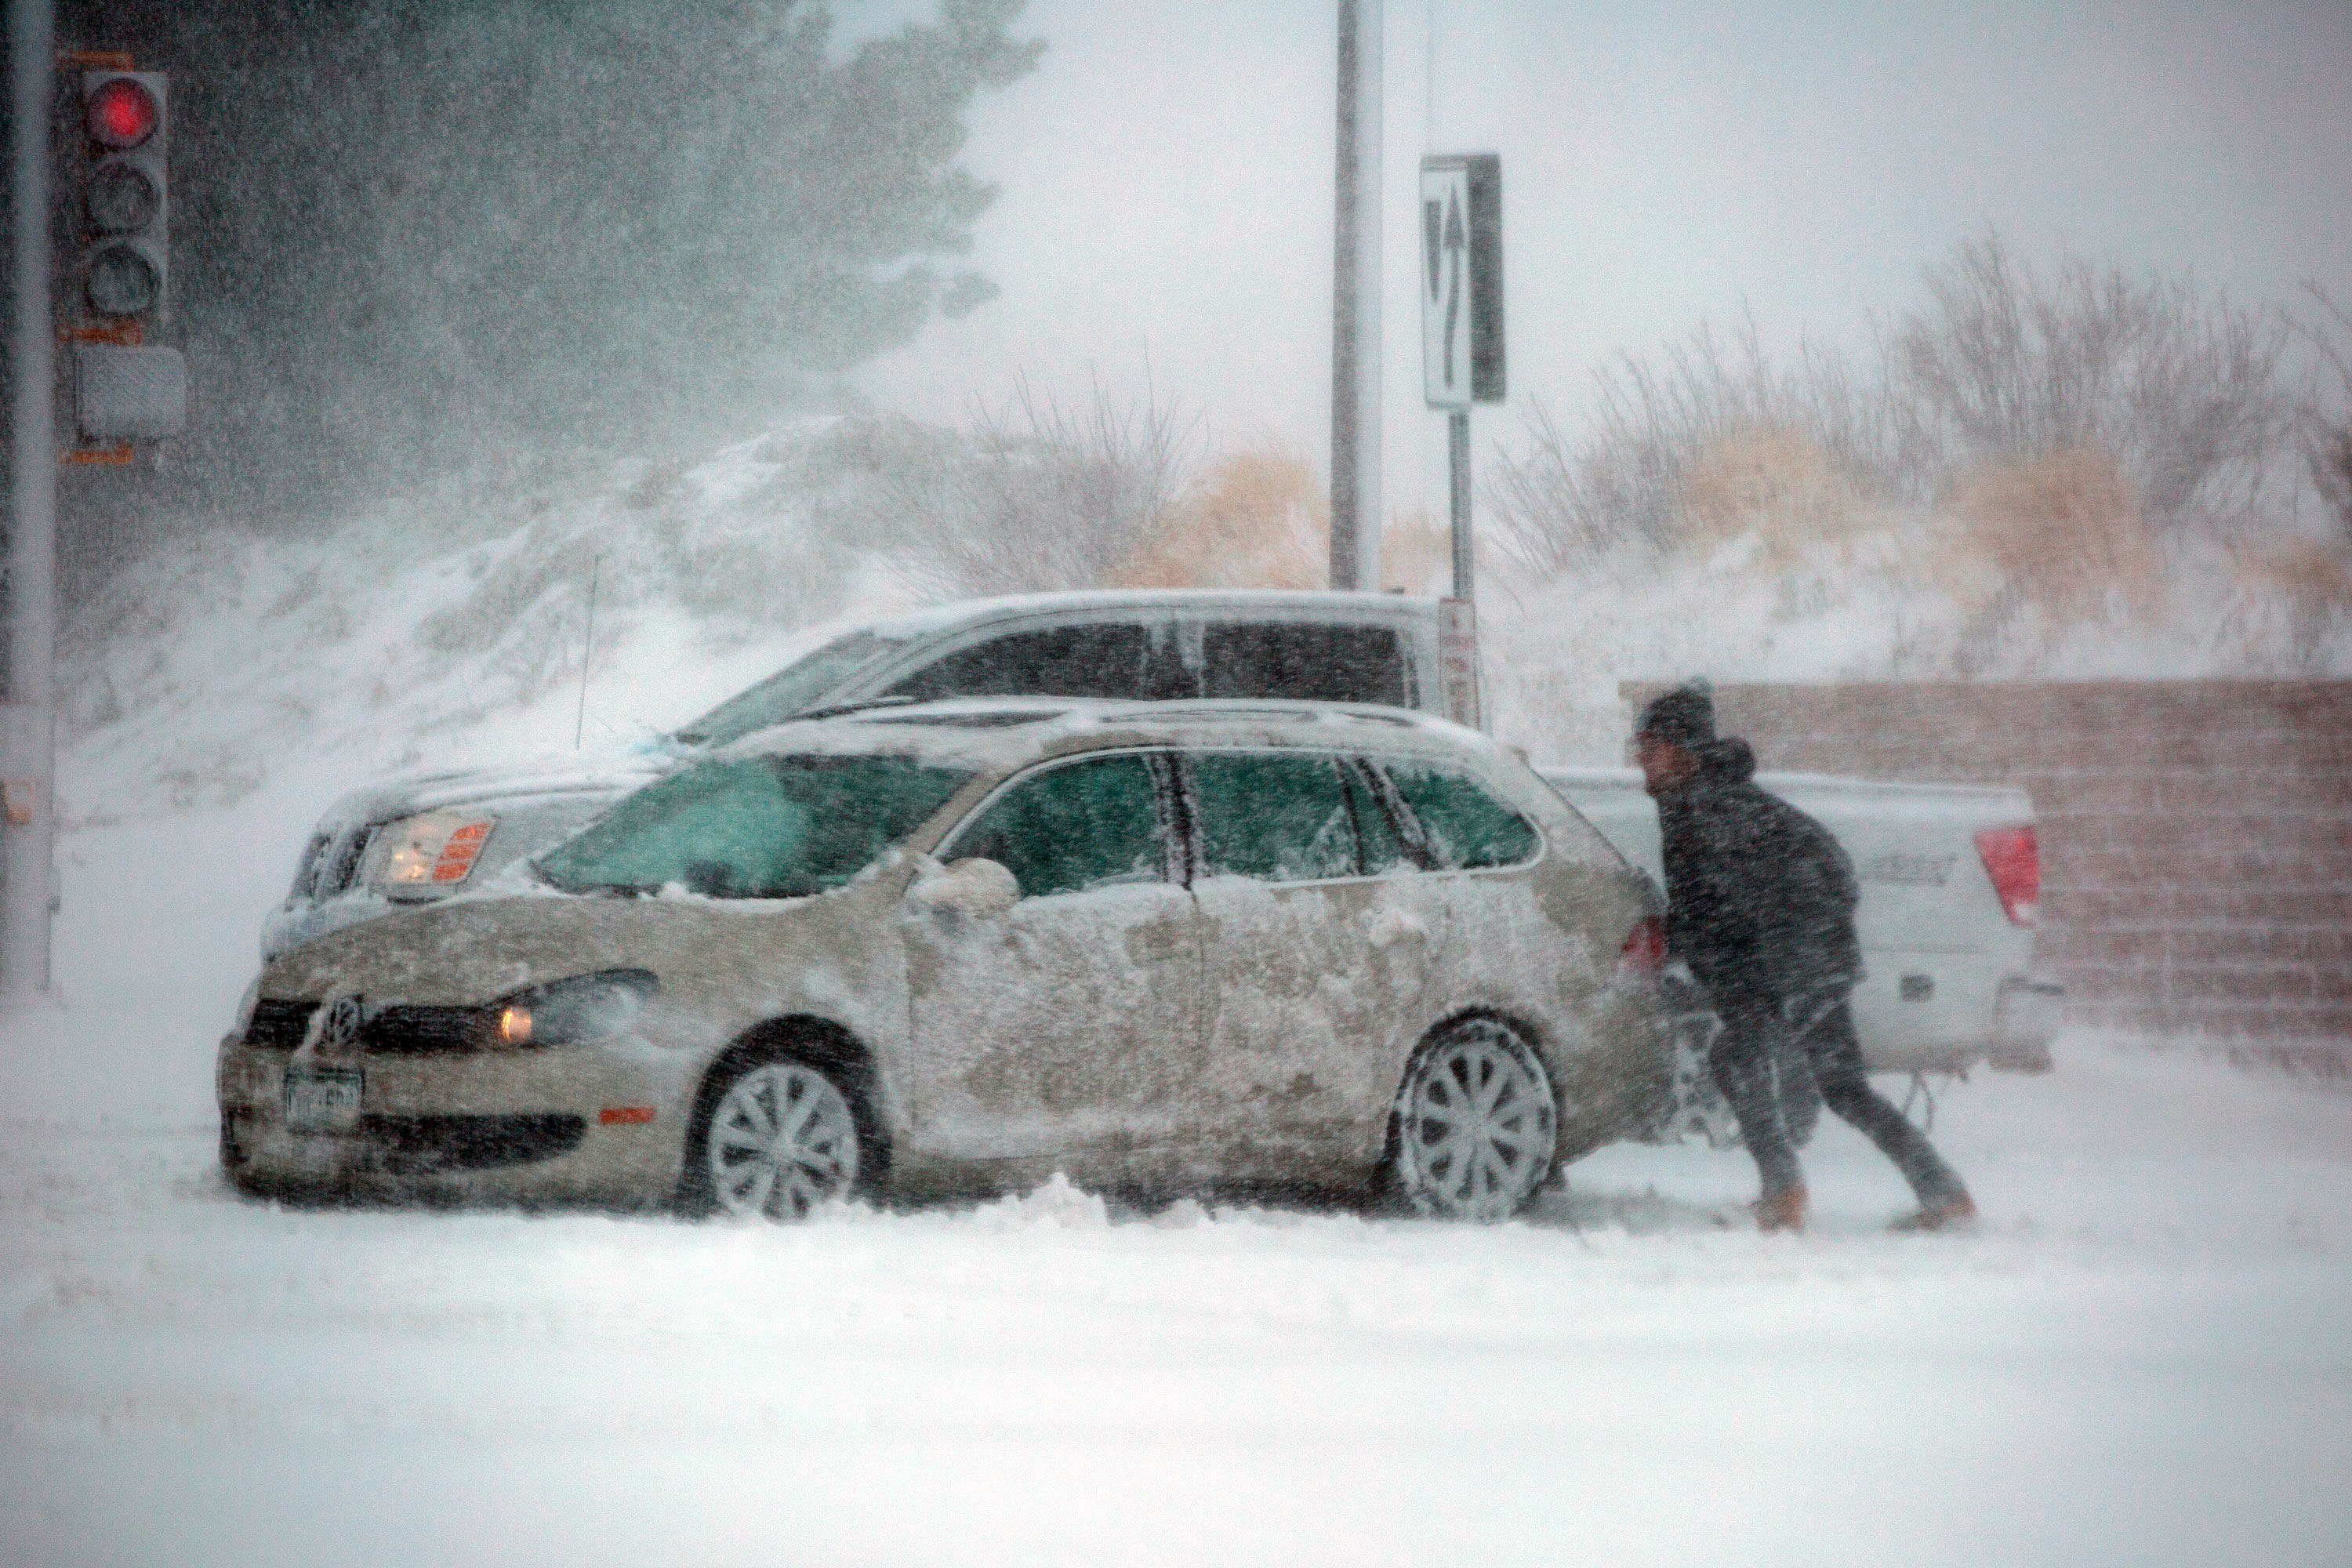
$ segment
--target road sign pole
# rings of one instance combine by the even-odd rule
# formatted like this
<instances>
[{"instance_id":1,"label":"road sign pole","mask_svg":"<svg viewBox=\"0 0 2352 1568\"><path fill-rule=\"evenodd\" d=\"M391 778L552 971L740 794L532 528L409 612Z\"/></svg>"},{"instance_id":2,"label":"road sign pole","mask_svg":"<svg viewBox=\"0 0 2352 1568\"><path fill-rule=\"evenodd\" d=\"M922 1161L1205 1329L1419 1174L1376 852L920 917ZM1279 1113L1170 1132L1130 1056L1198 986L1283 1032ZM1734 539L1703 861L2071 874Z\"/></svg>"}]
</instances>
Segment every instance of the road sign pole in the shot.
<instances>
[{"instance_id":1,"label":"road sign pole","mask_svg":"<svg viewBox=\"0 0 2352 1568\"><path fill-rule=\"evenodd\" d=\"M11 0L9 29L13 98L14 337L10 464L12 504L7 531L8 702L0 718L0 794L5 805L0 843L5 848L5 886L0 886L0 996L17 1001L47 992L49 984L54 826L54 656L57 610L54 322L50 296L50 128L55 49L52 0Z\"/></svg>"},{"instance_id":2,"label":"road sign pole","mask_svg":"<svg viewBox=\"0 0 2352 1568\"><path fill-rule=\"evenodd\" d=\"M1457 409L1449 414L1450 504L1453 596L1465 602L1475 600L1475 559L1473 531L1470 447L1470 416L1467 409Z\"/></svg>"}]
</instances>

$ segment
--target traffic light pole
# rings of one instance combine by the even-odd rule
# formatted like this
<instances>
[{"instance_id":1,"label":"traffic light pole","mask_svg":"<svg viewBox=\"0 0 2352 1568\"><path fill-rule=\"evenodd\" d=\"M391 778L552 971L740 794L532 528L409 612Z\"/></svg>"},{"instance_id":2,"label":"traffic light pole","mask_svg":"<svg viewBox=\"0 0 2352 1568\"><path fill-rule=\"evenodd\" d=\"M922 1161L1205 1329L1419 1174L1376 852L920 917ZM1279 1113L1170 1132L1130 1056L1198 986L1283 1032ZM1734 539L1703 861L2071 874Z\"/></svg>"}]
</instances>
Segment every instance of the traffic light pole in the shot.
<instances>
[{"instance_id":1,"label":"traffic light pole","mask_svg":"<svg viewBox=\"0 0 2352 1568\"><path fill-rule=\"evenodd\" d=\"M10 464L12 501L7 531L8 689L0 721L0 784L5 784L4 886L0 886L0 998L19 1002L49 990L54 817L54 658L57 612L56 542L55 321L50 297L50 155L48 144L55 64L53 0L9 0L13 123L14 324Z\"/></svg>"},{"instance_id":2,"label":"traffic light pole","mask_svg":"<svg viewBox=\"0 0 2352 1568\"><path fill-rule=\"evenodd\" d=\"M1381 524L1381 210L1382 38L1381 0L1339 0L1329 563L1329 586L1336 590L1377 589Z\"/></svg>"}]
</instances>

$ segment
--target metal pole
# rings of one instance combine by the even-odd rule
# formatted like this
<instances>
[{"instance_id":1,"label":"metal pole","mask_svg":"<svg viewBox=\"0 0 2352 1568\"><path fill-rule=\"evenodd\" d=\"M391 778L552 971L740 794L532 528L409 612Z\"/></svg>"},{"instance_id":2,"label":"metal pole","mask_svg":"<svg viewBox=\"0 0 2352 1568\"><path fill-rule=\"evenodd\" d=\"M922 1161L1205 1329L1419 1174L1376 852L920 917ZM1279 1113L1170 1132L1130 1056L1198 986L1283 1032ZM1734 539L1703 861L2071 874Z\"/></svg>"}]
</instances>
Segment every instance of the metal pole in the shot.
<instances>
[{"instance_id":1,"label":"metal pole","mask_svg":"<svg viewBox=\"0 0 2352 1568\"><path fill-rule=\"evenodd\" d=\"M1381 0L1339 0L1339 25L1332 382L1330 586L1340 591L1377 585L1381 521L1381 207L1382 35Z\"/></svg>"},{"instance_id":2,"label":"metal pole","mask_svg":"<svg viewBox=\"0 0 2352 1568\"><path fill-rule=\"evenodd\" d=\"M1475 561L1473 531L1469 411L1465 409L1450 412L1448 418L1452 577L1452 596L1465 602L1475 600Z\"/></svg>"},{"instance_id":3,"label":"metal pole","mask_svg":"<svg viewBox=\"0 0 2352 1568\"><path fill-rule=\"evenodd\" d=\"M54 321L50 298L50 129L55 47L52 0L11 0L10 19L14 131L12 204L15 264L11 470L13 507L8 522L8 704L5 736L0 736L0 772L5 782L5 888L0 888L0 995L21 1000L49 989L54 829L54 655L57 616L55 513L57 455L54 424Z\"/></svg>"}]
</instances>

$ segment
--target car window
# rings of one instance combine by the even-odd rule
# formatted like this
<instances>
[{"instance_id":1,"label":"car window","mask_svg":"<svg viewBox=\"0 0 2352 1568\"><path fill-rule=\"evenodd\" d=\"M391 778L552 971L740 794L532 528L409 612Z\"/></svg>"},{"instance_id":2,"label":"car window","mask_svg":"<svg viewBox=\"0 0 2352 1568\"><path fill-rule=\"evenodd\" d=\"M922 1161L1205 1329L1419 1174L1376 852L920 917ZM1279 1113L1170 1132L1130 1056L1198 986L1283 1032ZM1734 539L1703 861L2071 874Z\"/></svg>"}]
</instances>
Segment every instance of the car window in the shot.
<instances>
[{"instance_id":1,"label":"car window","mask_svg":"<svg viewBox=\"0 0 2352 1568\"><path fill-rule=\"evenodd\" d=\"M1391 760L1381 764L1386 774L1417 822L1434 863L1442 868L1477 868L1516 865L1535 856L1541 839L1531 824L1475 778L1460 770L1421 763Z\"/></svg>"},{"instance_id":2,"label":"car window","mask_svg":"<svg viewBox=\"0 0 2352 1568\"><path fill-rule=\"evenodd\" d=\"M985 808L942 847L941 858L982 858L997 861L1011 870L1024 898L1074 892L1109 885L1164 879L1168 858L1153 769L1143 755L1129 753L1059 765L1024 779Z\"/></svg>"},{"instance_id":3,"label":"car window","mask_svg":"<svg viewBox=\"0 0 2352 1568\"><path fill-rule=\"evenodd\" d=\"M726 701L676 732L676 740L690 745L718 745L780 722L814 705L859 669L902 645L902 641L863 631L852 633L818 649Z\"/></svg>"},{"instance_id":4,"label":"car window","mask_svg":"<svg viewBox=\"0 0 2352 1568\"><path fill-rule=\"evenodd\" d=\"M1347 777L1339 761L1321 755L1209 752L1186 756L1201 876L1238 876L1270 881L1297 881L1358 876L1364 871Z\"/></svg>"},{"instance_id":5,"label":"car window","mask_svg":"<svg viewBox=\"0 0 2352 1568\"><path fill-rule=\"evenodd\" d=\"M1225 622L1209 624L1202 637L1202 696L1213 699L1271 699L1410 706L1401 637L1391 628L1307 623Z\"/></svg>"},{"instance_id":6,"label":"car window","mask_svg":"<svg viewBox=\"0 0 2352 1568\"><path fill-rule=\"evenodd\" d=\"M969 696L1052 696L1135 700L1146 697L1150 637L1148 628L1134 623L1051 627L1011 633L947 655L896 683L888 694L919 700Z\"/></svg>"},{"instance_id":7,"label":"car window","mask_svg":"<svg viewBox=\"0 0 2352 1568\"><path fill-rule=\"evenodd\" d=\"M554 885L570 890L625 889L654 891L674 885L719 899L807 896L843 884L931 816L971 776L971 773L889 756L773 756L708 762L657 782L625 798L587 829L540 858L539 868Z\"/></svg>"}]
</instances>

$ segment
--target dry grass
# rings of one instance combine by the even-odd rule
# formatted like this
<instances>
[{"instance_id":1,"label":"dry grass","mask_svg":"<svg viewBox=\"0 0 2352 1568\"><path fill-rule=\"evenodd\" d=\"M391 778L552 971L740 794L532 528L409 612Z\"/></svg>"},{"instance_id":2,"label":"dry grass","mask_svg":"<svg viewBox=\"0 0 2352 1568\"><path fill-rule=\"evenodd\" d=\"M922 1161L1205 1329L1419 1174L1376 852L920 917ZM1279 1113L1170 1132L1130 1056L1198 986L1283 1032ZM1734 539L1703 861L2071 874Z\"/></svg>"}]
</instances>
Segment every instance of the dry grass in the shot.
<instances>
[{"instance_id":1,"label":"dry grass","mask_svg":"<svg viewBox=\"0 0 2352 1568\"><path fill-rule=\"evenodd\" d=\"M1681 476L1679 501L1686 521L1685 537L1695 542L1722 541L1753 530L1761 533L1768 558L1785 561L1801 557L1814 542L1847 537L1862 527L1868 514L1855 485L1817 444L1791 430L1777 430L1726 437L1702 451Z\"/></svg>"},{"instance_id":2,"label":"dry grass","mask_svg":"<svg viewBox=\"0 0 2352 1568\"><path fill-rule=\"evenodd\" d=\"M1263 440L1213 463L1197 483L1162 510L1140 548L1110 576L1112 585L1129 587L1320 589L1328 582L1328 497L1311 462L1295 448ZM1417 510L1391 519L1381 542L1382 585L1414 593L1443 591L1450 556L1445 526Z\"/></svg>"},{"instance_id":3,"label":"dry grass","mask_svg":"<svg viewBox=\"0 0 2352 1568\"><path fill-rule=\"evenodd\" d=\"M1948 536L1948 547L1990 565L2004 583L2057 620L2105 619L2119 604L2136 613L2150 613L2161 601L2165 569L2138 501L2113 458L2101 449L2077 447L2030 462L1982 471L1962 488L1951 510L1958 531Z\"/></svg>"},{"instance_id":4,"label":"dry grass","mask_svg":"<svg viewBox=\"0 0 2352 1568\"><path fill-rule=\"evenodd\" d=\"M1198 484L1161 510L1141 546L1111 577L1114 586L1319 589L1328 578L1328 505L1311 467L1300 454L1264 442L1215 462Z\"/></svg>"}]
</instances>

